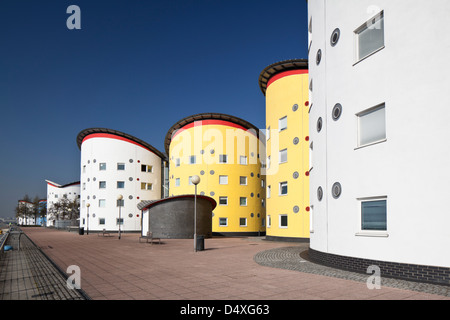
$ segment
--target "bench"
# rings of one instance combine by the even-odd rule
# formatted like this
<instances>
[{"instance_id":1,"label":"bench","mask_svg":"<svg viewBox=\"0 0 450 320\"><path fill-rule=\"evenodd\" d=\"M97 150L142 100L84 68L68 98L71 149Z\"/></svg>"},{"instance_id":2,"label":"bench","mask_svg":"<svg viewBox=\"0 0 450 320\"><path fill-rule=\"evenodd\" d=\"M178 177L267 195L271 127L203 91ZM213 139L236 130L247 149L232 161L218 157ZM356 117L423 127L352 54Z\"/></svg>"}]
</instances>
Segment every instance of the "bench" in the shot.
<instances>
[{"instance_id":1,"label":"bench","mask_svg":"<svg viewBox=\"0 0 450 320\"><path fill-rule=\"evenodd\" d=\"M104 237L107 236L111 236L109 232L106 231L106 229L102 229L104 230L100 233L98 233L98 236L100 236L100 235Z\"/></svg>"},{"instance_id":2,"label":"bench","mask_svg":"<svg viewBox=\"0 0 450 320\"><path fill-rule=\"evenodd\" d=\"M67 228L68 232L77 231L79 230L79 227L77 226L67 226Z\"/></svg>"},{"instance_id":3,"label":"bench","mask_svg":"<svg viewBox=\"0 0 450 320\"><path fill-rule=\"evenodd\" d=\"M160 238L154 238L152 232L148 231L146 236L140 236L139 238L139 242L141 242L141 239L146 239L147 244L148 243L150 239L150 243L153 244L153 240L158 240L159 245L161 242L160 243Z\"/></svg>"}]
</instances>

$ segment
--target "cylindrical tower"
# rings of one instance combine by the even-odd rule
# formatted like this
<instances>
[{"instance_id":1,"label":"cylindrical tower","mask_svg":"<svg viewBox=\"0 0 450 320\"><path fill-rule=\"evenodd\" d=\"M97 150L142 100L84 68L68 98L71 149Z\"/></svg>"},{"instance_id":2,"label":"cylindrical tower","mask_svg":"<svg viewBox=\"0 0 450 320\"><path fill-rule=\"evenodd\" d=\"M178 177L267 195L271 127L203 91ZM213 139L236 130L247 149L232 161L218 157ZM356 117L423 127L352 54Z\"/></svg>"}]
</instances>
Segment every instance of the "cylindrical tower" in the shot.
<instances>
[{"instance_id":1,"label":"cylindrical tower","mask_svg":"<svg viewBox=\"0 0 450 320\"><path fill-rule=\"evenodd\" d=\"M450 37L443 37L450 29L447 16L450 9L450 1L391 0L317 0L308 2L310 99L310 138L313 148L310 182L312 225L310 257L324 262L359 266L364 273L368 263L382 266L382 274L400 275L418 280L449 283L450 265L450 233L448 229L450 222L446 201L450 192L450 168L448 164L450 149L446 147L450 138L450 131L446 122L450 103L447 53L450 49Z\"/></svg>"},{"instance_id":2,"label":"cylindrical tower","mask_svg":"<svg viewBox=\"0 0 450 320\"><path fill-rule=\"evenodd\" d=\"M266 189L267 205L266 209L267 225L266 238L272 240L309 241L309 152L308 112L309 108L308 87L308 60L288 60L272 64L262 71L259 78L259 85L266 98L266 154L267 158L266 177L267 191Z\"/></svg>"},{"instance_id":3,"label":"cylindrical tower","mask_svg":"<svg viewBox=\"0 0 450 320\"><path fill-rule=\"evenodd\" d=\"M141 223L140 210L136 207L140 201L161 199L162 165L165 155L149 144L130 135L114 130L102 128L92 128L81 131L77 137L77 143L81 151L81 190L80 213L80 226L90 231L101 231L105 229L109 231L118 231L120 226L120 232L141 231ZM123 200L118 200L119 195L123 196Z\"/></svg>"},{"instance_id":4,"label":"cylindrical tower","mask_svg":"<svg viewBox=\"0 0 450 320\"><path fill-rule=\"evenodd\" d=\"M261 174L260 149L259 130L253 125L246 121L233 116L216 113L205 113L187 117L179 121L170 128L166 136L165 143L166 152L169 156L169 195L193 194L196 188L190 181L190 177L197 175L202 179L197 186L199 194L210 196L218 203L213 213L212 224L213 234L230 235L263 235L265 231L265 183L264 178Z\"/></svg>"}]
</instances>

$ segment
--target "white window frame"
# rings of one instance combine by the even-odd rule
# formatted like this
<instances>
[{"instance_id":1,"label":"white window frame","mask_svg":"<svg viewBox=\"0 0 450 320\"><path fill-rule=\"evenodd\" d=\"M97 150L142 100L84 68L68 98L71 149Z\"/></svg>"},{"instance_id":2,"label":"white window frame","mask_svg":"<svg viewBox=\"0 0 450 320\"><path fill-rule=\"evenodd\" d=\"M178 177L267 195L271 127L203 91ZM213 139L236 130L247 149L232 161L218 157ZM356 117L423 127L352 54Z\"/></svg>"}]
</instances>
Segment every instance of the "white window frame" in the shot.
<instances>
[{"instance_id":1,"label":"white window frame","mask_svg":"<svg viewBox=\"0 0 450 320\"><path fill-rule=\"evenodd\" d=\"M355 236L379 237L389 237L388 226L388 196L374 196L372 197L365 197L356 199L357 207L357 218L356 220L358 224L356 229L358 230L355 234ZM372 230L362 229L362 202L373 202L375 201L386 201L386 230Z\"/></svg>"},{"instance_id":2,"label":"white window frame","mask_svg":"<svg viewBox=\"0 0 450 320\"><path fill-rule=\"evenodd\" d=\"M117 189L124 189L125 187L125 181L117 181L116 185ZM123 183L123 187L121 187L120 188L119 183Z\"/></svg>"},{"instance_id":3,"label":"white window frame","mask_svg":"<svg viewBox=\"0 0 450 320\"><path fill-rule=\"evenodd\" d=\"M99 171L106 171L106 163L102 162L104 163L99 163ZM102 166L103 165L105 166Z\"/></svg>"},{"instance_id":4,"label":"white window frame","mask_svg":"<svg viewBox=\"0 0 450 320\"><path fill-rule=\"evenodd\" d=\"M243 165L248 165L248 160L247 156L240 156L240 164Z\"/></svg>"},{"instance_id":5,"label":"white window frame","mask_svg":"<svg viewBox=\"0 0 450 320\"><path fill-rule=\"evenodd\" d=\"M288 150L286 147L285 149L279 150L279 164L286 163L288 162ZM283 161L282 162L282 157L283 153L285 153L285 158L287 158Z\"/></svg>"},{"instance_id":6,"label":"white window frame","mask_svg":"<svg viewBox=\"0 0 450 320\"><path fill-rule=\"evenodd\" d=\"M241 197L240 196L239 201L240 206L247 206L248 204L247 197ZM241 204L241 200L244 199L245 199L245 204Z\"/></svg>"},{"instance_id":7,"label":"white window frame","mask_svg":"<svg viewBox=\"0 0 450 320\"><path fill-rule=\"evenodd\" d=\"M279 119L279 132L286 130L287 130L288 125L287 122L287 116L285 116Z\"/></svg>"},{"instance_id":8,"label":"white window frame","mask_svg":"<svg viewBox=\"0 0 450 320\"><path fill-rule=\"evenodd\" d=\"M106 189L106 181L99 181L99 189ZM102 185L101 187L102 183L104 183L104 184L103 188Z\"/></svg>"},{"instance_id":9,"label":"white window frame","mask_svg":"<svg viewBox=\"0 0 450 320\"><path fill-rule=\"evenodd\" d=\"M219 227L227 227L228 225L228 218L226 217L219 217ZM223 221L225 221L225 224L220 223Z\"/></svg>"},{"instance_id":10,"label":"white window frame","mask_svg":"<svg viewBox=\"0 0 450 320\"><path fill-rule=\"evenodd\" d=\"M120 171L124 171L125 169L125 163L117 163L117 170ZM118 166L123 166L123 169L122 169Z\"/></svg>"},{"instance_id":11,"label":"white window frame","mask_svg":"<svg viewBox=\"0 0 450 320\"><path fill-rule=\"evenodd\" d=\"M270 228L271 226L271 215L267 215L267 228Z\"/></svg>"},{"instance_id":12,"label":"white window frame","mask_svg":"<svg viewBox=\"0 0 450 320\"><path fill-rule=\"evenodd\" d=\"M228 175L219 175L219 184L222 185L228 185ZM226 181L223 180L226 179Z\"/></svg>"},{"instance_id":13,"label":"white window frame","mask_svg":"<svg viewBox=\"0 0 450 320\"><path fill-rule=\"evenodd\" d=\"M180 167L181 162L180 158L176 158L175 161L175 167Z\"/></svg>"},{"instance_id":14,"label":"white window frame","mask_svg":"<svg viewBox=\"0 0 450 320\"><path fill-rule=\"evenodd\" d=\"M228 204L228 196L220 196L219 199L219 205L222 206L227 206ZM221 203L222 200L225 200L226 203Z\"/></svg>"},{"instance_id":15,"label":"white window frame","mask_svg":"<svg viewBox=\"0 0 450 320\"><path fill-rule=\"evenodd\" d=\"M243 217L240 217L239 220L239 227L247 227L247 218ZM245 222L245 224L242 224L241 222L242 218Z\"/></svg>"},{"instance_id":16,"label":"white window frame","mask_svg":"<svg viewBox=\"0 0 450 320\"><path fill-rule=\"evenodd\" d=\"M98 207L101 208L105 208L106 206L106 199L99 199L98 202Z\"/></svg>"},{"instance_id":17,"label":"white window frame","mask_svg":"<svg viewBox=\"0 0 450 320\"><path fill-rule=\"evenodd\" d=\"M279 228L283 229L287 229L288 227L288 215L286 214L280 214L279 217ZM286 217L286 226L283 226L281 225L282 217Z\"/></svg>"},{"instance_id":18,"label":"white window frame","mask_svg":"<svg viewBox=\"0 0 450 320\"><path fill-rule=\"evenodd\" d=\"M376 53L385 48L385 39L384 16L384 11L381 11L375 15L360 26L354 31L354 43L355 43L354 47L355 65ZM363 31L373 28L374 23L373 22L377 23L382 20L383 28L383 45L361 57L359 55L359 37Z\"/></svg>"},{"instance_id":19,"label":"white window frame","mask_svg":"<svg viewBox=\"0 0 450 320\"><path fill-rule=\"evenodd\" d=\"M175 178L175 187L179 187L180 185L180 178Z\"/></svg>"},{"instance_id":20,"label":"white window frame","mask_svg":"<svg viewBox=\"0 0 450 320\"><path fill-rule=\"evenodd\" d=\"M239 179L240 185L246 186L247 184L248 186L248 180L247 176L240 176ZM241 179L244 178L245 178L245 183L242 183Z\"/></svg>"},{"instance_id":21,"label":"white window frame","mask_svg":"<svg viewBox=\"0 0 450 320\"><path fill-rule=\"evenodd\" d=\"M269 199L271 196L271 185L268 185L267 188L267 192L266 190L267 194L267 198Z\"/></svg>"},{"instance_id":22,"label":"white window frame","mask_svg":"<svg viewBox=\"0 0 450 320\"><path fill-rule=\"evenodd\" d=\"M228 155L226 154L219 154L219 163L224 164L228 163Z\"/></svg>"},{"instance_id":23,"label":"white window frame","mask_svg":"<svg viewBox=\"0 0 450 320\"><path fill-rule=\"evenodd\" d=\"M288 186L288 182L286 181L282 181L284 182L280 182L279 185L279 196L284 196L288 195L288 189L286 193L283 194L282 191L282 185L285 184L286 186L287 189L289 187Z\"/></svg>"},{"instance_id":24,"label":"white window frame","mask_svg":"<svg viewBox=\"0 0 450 320\"><path fill-rule=\"evenodd\" d=\"M361 148L369 146L387 141L386 115L386 107L385 103L382 103L375 106L360 112L356 114L357 128L357 146L354 150ZM361 143L361 118L369 114L377 111L381 110L384 109L384 138L379 139L364 143Z\"/></svg>"},{"instance_id":25,"label":"white window frame","mask_svg":"<svg viewBox=\"0 0 450 320\"><path fill-rule=\"evenodd\" d=\"M196 155L192 155L190 156L189 157L189 164L196 164Z\"/></svg>"}]
</instances>

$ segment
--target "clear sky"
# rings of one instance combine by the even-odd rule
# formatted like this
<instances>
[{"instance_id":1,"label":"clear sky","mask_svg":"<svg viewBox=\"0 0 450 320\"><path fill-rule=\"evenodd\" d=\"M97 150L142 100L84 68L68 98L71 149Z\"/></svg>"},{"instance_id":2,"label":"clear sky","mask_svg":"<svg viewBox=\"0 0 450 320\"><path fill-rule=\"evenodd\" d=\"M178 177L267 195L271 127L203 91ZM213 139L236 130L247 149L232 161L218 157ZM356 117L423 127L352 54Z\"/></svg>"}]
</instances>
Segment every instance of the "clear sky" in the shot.
<instances>
[{"instance_id":1,"label":"clear sky","mask_svg":"<svg viewBox=\"0 0 450 320\"><path fill-rule=\"evenodd\" d=\"M0 148L1 152L0 217L13 216L16 203L26 194L46 198L46 179L62 184L80 180L80 153L75 139L79 132L89 127L104 127L125 132L145 141L162 151L164 138L168 130L176 121L193 114L205 112L225 113L245 119L259 128L265 128L265 100L258 84L259 73L268 65L285 59L307 58L307 6L305 0L92 0L0 0L0 7ZM65 23L71 15L65 12L70 5L77 5L81 10L81 30L69 30Z\"/></svg>"}]
</instances>

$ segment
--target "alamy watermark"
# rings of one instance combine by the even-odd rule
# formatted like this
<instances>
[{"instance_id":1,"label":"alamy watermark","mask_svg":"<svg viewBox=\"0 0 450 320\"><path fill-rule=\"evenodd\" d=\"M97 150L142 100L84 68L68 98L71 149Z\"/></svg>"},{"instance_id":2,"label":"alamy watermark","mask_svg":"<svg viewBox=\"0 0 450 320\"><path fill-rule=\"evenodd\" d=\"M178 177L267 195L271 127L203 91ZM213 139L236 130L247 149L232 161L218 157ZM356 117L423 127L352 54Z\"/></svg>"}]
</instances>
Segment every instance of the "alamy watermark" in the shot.
<instances>
[{"instance_id":1,"label":"alamy watermark","mask_svg":"<svg viewBox=\"0 0 450 320\"><path fill-rule=\"evenodd\" d=\"M381 289L381 271L379 266L375 265L370 265L367 269L367 273L372 275L368 277L367 281L366 282L367 288L370 290L377 289Z\"/></svg>"},{"instance_id":2,"label":"alamy watermark","mask_svg":"<svg viewBox=\"0 0 450 320\"><path fill-rule=\"evenodd\" d=\"M66 13L71 15L67 18L66 25L69 30L77 29L81 29L81 10L79 6L75 5L69 5L71 6L67 7Z\"/></svg>"},{"instance_id":3,"label":"alamy watermark","mask_svg":"<svg viewBox=\"0 0 450 320\"><path fill-rule=\"evenodd\" d=\"M76 265L69 265L67 269L66 273L70 275L66 281L66 284L69 289L81 289L81 274L80 267Z\"/></svg>"}]
</instances>

